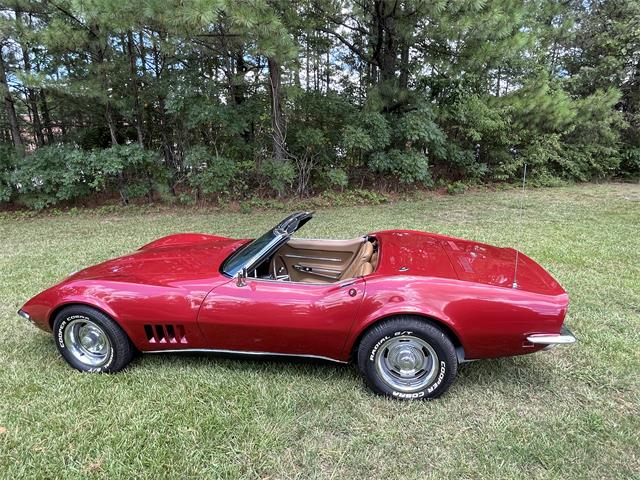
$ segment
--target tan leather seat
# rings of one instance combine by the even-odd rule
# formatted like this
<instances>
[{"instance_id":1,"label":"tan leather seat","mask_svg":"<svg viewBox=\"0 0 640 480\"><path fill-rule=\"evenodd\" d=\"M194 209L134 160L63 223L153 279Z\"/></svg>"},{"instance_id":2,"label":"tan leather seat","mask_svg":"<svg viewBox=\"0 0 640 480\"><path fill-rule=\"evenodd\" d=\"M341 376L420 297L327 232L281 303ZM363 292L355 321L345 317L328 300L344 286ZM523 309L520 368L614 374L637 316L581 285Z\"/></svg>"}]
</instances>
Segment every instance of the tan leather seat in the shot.
<instances>
[{"instance_id":1,"label":"tan leather seat","mask_svg":"<svg viewBox=\"0 0 640 480\"><path fill-rule=\"evenodd\" d=\"M378 264L379 255L379 251L375 251L372 256L370 260L370 262L373 268L373 270L375 270Z\"/></svg>"},{"instance_id":2,"label":"tan leather seat","mask_svg":"<svg viewBox=\"0 0 640 480\"><path fill-rule=\"evenodd\" d=\"M370 262L366 262L361 266L359 271L357 275L355 276L363 276L371 274L374 270L373 266Z\"/></svg>"},{"instance_id":3,"label":"tan leather seat","mask_svg":"<svg viewBox=\"0 0 640 480\"><path fill-rule=\"evenodd\" d=\"M343 273L340 279L354 278L355 277L368 274L373 271L373 266L369 263L374 252L374 248L372 243L368 241L365 241L359 252L349 266ZM363 271L368 271L368 273L360 273Z\"/></svg>"}]
</instances>

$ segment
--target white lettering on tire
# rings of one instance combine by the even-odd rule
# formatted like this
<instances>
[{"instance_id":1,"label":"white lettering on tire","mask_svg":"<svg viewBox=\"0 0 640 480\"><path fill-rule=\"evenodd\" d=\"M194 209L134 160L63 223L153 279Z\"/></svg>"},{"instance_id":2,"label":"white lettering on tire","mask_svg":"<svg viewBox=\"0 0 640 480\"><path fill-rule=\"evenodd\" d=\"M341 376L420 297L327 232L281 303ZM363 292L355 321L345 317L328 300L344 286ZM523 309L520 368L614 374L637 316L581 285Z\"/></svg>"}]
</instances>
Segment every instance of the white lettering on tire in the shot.
<instances>
[{"instance_id":1,"label":"white lettering on tire","mask_svg":"<svg viewBox=\"0 0 640 480\"><path fill-rule=\"evenodd\" d=\"M80 319L89 320L89 318L83 315L71 315L61 322L58 328L57 337L58 342L61 348L65 348L64 339L64 330L67 324L71 321L76 319Z\"/></svg>"},{"instance_id":2,"label":"white lettering on tire","mask_svg":"<svg viewBox=\"0 0 640 480\"><path fill-rule=\"evenodd\" d=\"M101 371L103 371L108 368L111 364L114 358L114 350L116 350L112 347L110 347L110 355L108 360L103 366L99 367L98 372Z\"/></svg>"},{"instance_id":3,"label":"white lettering on tire","mask_svg":"<svg viewBox=\"0 0 640 480\"><path fill-rule=\"evenodd\" d=\"M443 361L441 361L440 366L440 371L438 376L435 382L428 388L419 392L409 393L400 392L396 391L392 391L392 396L403 399L416 399L421 398L428 394L432 393L442 382L446 373L446 363Z\"/></svg>"},{"instance_id":4,"label":"white lettering on tire","mask_svg":"<svg viewBox=\"0 0 640 480\"><path fill-rule=\"evenodd\" d=\"M393 396L400 398L409 399L414 399L423 397L426 393L423 391L412 393L406 393L394 391L392 391Z\"/></svg>"},{"instance_id":5,"label":"white lettering on tire","mask_svg":"<svg viewBox=\"0 0 640 480\"><path fill-rule=\"evenodd\" d=\"M378 341L374 346L371 352L369 359L370 361L374 361L376 352L383 343L391 337L387 335ZM393 333L393 336L409 335L413 335L413 331L398 331Z\"/></svg>"},{"instance_id":6,"label":"white lettering on tire","mask_svg":"<svg viewBox=\"0 0 640 480\"><path fill-rule=\"evenodd\" d=\"M380 346L387 340L391 337L385 336L376 343L373 348L370 355L369 359L370 361L374 361L375 355Z\"/></svg>"},{"instance_id":7,"label":"white lettering on tire","mask_svg":"<svg viewBox=\"0 0 640 480\"><path fill-rule=\"evenodd\" d=\"M63 320L65 321L62 321L58 329L57 337L58 341L59 344L61 348L65 348L64 339L63 335L64 329L67 323L67 320Z\"/></svg>"},{"instance_id":8,"label":"white lettering on tire","mask_svg":"<svg viewBox=\"0 0 640 480\"><path fill-rule=\"evenodd\" d=\"M435 382L427 389L427 393L430 393L434 391L442 382L444 378L446 371L446 363L443 361L441 361L440 366L440 372L437 378L436 382Z\"/></svg>"},{"instance_id":9,"label":"white lettering on tire","mask_svg":"<svg viewBox=\"0 0 640 480\"><path fill-rule=\"evenodd\" d=\"M66 348L64 341L64 332L65 328L70 321L77 319L90 320L89 318L83 315L71 315L61 322L58 328L57 335L57 340L61 348ZM103 365L99 367L95 367L87 369L86 372L93 373L98 373L103 371L109 367L112 363L114 359L114 348L110 347L110 355L108 361Z\"/></svg>"}]
</instances>

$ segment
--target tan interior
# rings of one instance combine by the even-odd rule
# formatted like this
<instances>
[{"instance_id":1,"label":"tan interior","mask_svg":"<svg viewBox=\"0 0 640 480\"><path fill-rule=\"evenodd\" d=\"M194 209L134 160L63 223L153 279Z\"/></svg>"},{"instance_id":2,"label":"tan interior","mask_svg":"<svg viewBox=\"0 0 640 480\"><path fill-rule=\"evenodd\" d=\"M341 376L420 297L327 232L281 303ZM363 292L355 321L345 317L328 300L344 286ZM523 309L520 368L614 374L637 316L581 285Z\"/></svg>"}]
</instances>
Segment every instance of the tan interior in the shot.
<instances>
[{"instance_id":1,"label":"tan interior","mask_svg":"<svg viewBox=\"0 0 640 480\"><path fill-rule=\"evenodd\" d=\"M290 280L296 282L321 283L330 283L345 279L369 274L374 271L375 266L372 262L373 258L377 259L377 252L372 242L364 238L358 238L351 240L322 240L292 239L285 245L278 250L271 260L270 272L276 276L289 275Z\"/></svg>"}]
</instances>

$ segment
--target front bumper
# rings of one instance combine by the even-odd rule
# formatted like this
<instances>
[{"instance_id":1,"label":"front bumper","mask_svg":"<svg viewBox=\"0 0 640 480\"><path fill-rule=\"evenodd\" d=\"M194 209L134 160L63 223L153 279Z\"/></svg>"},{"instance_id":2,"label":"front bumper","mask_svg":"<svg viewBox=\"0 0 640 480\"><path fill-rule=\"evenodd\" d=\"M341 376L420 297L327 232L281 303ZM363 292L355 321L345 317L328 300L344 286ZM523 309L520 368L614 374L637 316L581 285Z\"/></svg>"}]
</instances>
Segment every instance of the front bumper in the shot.
<instances>
[{"instance_id":1,"label":"front bumper","mask_svg":"<svg viewBox=\"0 0 640 480\"><path fill-rule=\"evenodd\" d=\"M559 334L535 334L527 336L527 341L533 344L538 345L545 345L549 346L553 345L570 344L576 343L577 339L567 327L563 325Z\"/></svg>"},{"instance_id":2,"label":"front bumper","mask_svg":"<svg viewBox=\"0 0 640 480\"><path fill-rule=\"evenodd\" d=\"M40 328L36 323L32 317L25 311L22 309L20 309L17 313L20 317L26 320L27 320L33 325Z\"/></svg>"}]
</instances>

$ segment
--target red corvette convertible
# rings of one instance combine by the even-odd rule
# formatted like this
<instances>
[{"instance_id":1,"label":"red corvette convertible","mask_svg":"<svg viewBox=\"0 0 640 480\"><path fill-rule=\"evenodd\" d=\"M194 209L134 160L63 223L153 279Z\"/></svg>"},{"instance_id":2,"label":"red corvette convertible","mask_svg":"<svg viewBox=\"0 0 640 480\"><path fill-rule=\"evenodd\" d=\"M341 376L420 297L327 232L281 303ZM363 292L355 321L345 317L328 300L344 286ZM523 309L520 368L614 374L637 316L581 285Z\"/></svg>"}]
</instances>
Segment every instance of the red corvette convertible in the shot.
<instances>
[{"instance_id":1,"label":"red corvette convertible","mask_svg":"<svg viewBox=\"0 0 640 480\"><path fill-rule=\"evenodd\" d=\"M144 246L136 252L79 271L28 301L18 313L45 331L52 331L58 350L72 367L87 372L116 372L126 367L136 352L168 352L205 351L257 355L312 357L344 363L355 360L367 385L377 393L401 399L435 398L445 392L454 380L461 361L532 353L557 344L574 343L576 338L563 326L569 295L540 265L518 251L435 234L403 230L376 232L351 240L318 240L291 238L313 215L307 211L291 215L256 240L241 240L203 234L178 234L164 237Z\"/></svg>"}]
</instances>

